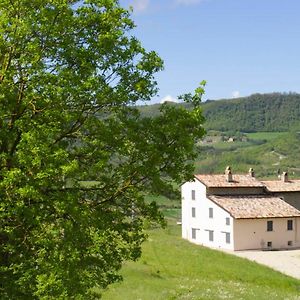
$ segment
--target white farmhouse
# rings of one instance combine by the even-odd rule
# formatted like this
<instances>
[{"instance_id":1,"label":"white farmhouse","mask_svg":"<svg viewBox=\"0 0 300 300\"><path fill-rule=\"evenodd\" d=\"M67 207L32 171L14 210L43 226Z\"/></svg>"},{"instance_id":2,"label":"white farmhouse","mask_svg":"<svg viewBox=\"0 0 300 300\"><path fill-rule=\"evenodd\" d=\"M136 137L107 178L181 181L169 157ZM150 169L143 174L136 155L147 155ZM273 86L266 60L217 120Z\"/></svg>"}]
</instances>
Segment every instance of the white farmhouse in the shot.
<instances>
[{"instance_id":1,"label":"white farmhouse","mask_svg":"<svg viewBox=\"0 0 300 300\"><path fill-rule=\"evenodd\" d=\"M193 181L182 184L182 237L194 243L204 245L209 247L236 250L259 249L283 249L300 247L300 211L296 208L280 198L281 194L271 193L269 184L267 189L267 182L260 182L254 176L252 168L247 175L233 175L228 167L223 175L195 175Z\"/></svg>"}]
</instances>

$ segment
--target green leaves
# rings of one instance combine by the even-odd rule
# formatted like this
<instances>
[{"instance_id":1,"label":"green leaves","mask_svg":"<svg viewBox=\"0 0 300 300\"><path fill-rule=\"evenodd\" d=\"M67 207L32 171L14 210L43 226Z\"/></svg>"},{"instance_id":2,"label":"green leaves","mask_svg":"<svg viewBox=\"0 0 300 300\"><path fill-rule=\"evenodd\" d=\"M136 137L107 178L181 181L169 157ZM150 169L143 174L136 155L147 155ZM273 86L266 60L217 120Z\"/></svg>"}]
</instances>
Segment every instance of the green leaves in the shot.
<instances>
[{"instance_id":1,"label":"green leaves","mask_svg":"<svg viewBox=\"0 0 300 300\"><path fill-rule=\"evenodd\" d=\"M197 88L195 89L194 94L192 94L190 93L179 96L179 99L181 99L185 102L187 103L191 103L194 107L199 107L201 102L202 96L203 96L205 92L204 87L205 89L206 81L204 80L202 80Z\"/></svg>"},{"instance_id":2,"label":"green leaves","mask_svg":"<svg viewBox=\"0 0 300 300\"><path fill-rule=\"evenodd\" d=\"M127 11L120 7L117 0L70 1L34 1L20 0L17 4L5 0L0 3L0 213L0 253L1 299L93 299L92 288L96 286L103 288L120 278L118 271L125 260L139 258L141 249L140 245L144 240L143 225L146 220L165 224L156 204L146 204L143 197L147 193L170 192L174 190L174 182L180 183L190 178L193 170L192 158L196 155L194 148L195 143L204 133L202 126L203 119L198 104L203 93L203 88L197 89L195 95L190 95L185 99L194 103L194 109L190 110L166 105L161 106L161 114L154 118L142 118L135 106L136 102L148 100L157 90L154 73L162 69L163 63L155 52L147 52L136 38L129 35L134 25Z\"/></svg>"}]
</instances>

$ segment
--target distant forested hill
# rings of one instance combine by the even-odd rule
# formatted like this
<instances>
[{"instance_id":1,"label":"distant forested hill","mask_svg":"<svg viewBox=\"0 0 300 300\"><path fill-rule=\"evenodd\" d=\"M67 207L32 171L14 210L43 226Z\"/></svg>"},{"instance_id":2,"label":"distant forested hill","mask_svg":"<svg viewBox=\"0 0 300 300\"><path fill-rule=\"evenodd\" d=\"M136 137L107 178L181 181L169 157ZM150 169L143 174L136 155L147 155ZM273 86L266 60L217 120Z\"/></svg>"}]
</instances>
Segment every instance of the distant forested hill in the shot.
<instances>
[{"instance_id":1,"label":"distant forested hill","mask_svg":"<svg viewBox=\"0 0 300 300\"><path fill-rule=\"evenodd\" d=\"M293 128L300 128L300 94L291 93L289 94L271 93L273 94L255 94L248 97L228 100L211 101L204 103L203 107L206 120L206 129L211 129L223 131L227 131L231 130L247 132L268 131L287 131Z\"/></svg>"},{"instance_id":2,"label":"distant forested hill","mask_svg":"<svg viewBox=\"0 0 300 300\"><path fill-rule=\"evenodd\" d=\"M203 104L203 111L206 119L205 126L206 130L231 131L253 132L266 131L288 131L292 129L300 129L300 94L292 93L287 94L275 93L269 94L254 94L248 97L233 99L227 99L215 101L208 101ZM153 115L158 113L159 104L141 107L141 111L143 115Z\"/></svg>"}]
</instances>

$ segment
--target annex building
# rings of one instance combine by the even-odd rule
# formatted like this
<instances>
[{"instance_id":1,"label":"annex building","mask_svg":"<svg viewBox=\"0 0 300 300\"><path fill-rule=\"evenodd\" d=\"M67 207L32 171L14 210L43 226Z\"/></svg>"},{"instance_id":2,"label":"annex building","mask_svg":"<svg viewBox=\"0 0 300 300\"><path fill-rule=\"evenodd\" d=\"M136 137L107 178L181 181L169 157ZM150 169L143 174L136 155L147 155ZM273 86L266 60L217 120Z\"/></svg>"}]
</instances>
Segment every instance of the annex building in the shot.
<instances>
[{"instance_id":1,"label":"annex building","mask_svg":"<svg viewBox=\"0 0 300 300\"><path fill-rule=\"evenodd\" d=\"M288 175L285 171L279 180L269 181L260 181L255 178L252 168L248 174L239 175L232 174L230 167L226 167L225 174L213 175L195 175L193 181L184 183L181 188L182 194L182 237L193 243L210 247L238 250L260 249L264 250L279 249L291 249L300 247L300 180L289 180Z\"/></svg>"}]
</instances>

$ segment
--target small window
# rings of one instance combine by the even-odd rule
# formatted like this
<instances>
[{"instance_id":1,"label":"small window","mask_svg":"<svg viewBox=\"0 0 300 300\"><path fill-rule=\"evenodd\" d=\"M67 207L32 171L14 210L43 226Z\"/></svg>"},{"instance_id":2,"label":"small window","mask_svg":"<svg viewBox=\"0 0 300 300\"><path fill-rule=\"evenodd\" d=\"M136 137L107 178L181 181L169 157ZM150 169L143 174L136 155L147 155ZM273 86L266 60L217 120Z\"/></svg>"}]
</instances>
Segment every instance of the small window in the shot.
<instances>
[{"instance_id":1,"label":"small window","mask_svg":"<svg viewBox=\"0 0 300 300\"><path fill-rule=\"evenodd\" d=\"M196 208L194 207L192 207L192 217L195 218L196 216Z\"/></svg>"},{"instance_id":2,"label":"small window","mask_svg":"<svg viewBox=\"0 0 300 300\"><path fill-rule=\"evenodd\" d=\"M287 245L288 243L288 246L292 246L293 244L293 242L292 241L288 241Z\"/></svg>"},{"instance_id":3,"label":"small window","mask_svg":"<svg viewBox=\"0 0 300 300\"><path fill-rule=\"evenodd\" d=\"M293 230L293 220L287 220L287 230Z\"/></svg>"},{"instance_id":4,"label":"small window","mask_svg":"<svg viewBox=\"0 0 300 300\"><path fill-rule=\"evenodd\" d=\"M209 233L209 241L213 241L214 239L214 231L210 230L208 231Z\"/></svg>"},{"instance_id":5,"label":"small window","mask_svg":"<svg viewBox=\"0 0 300 300\"><path fill-rule=\"evenodd\" d=\"M273 231L273 221L267 221L267 231Z\"/></svg>"},{"instance_id":6,"label":"small window","mask_svg":"<svg viewBox=\"0 0 300 300\"><path fill-rule=\"evenodd\" d=\"M209 218L213 218L213 208L209 208Z\"/></svg>"},{"instance_id":7,"label":"small window","mask_svg":"<svg viewBox=\"0 0 300 300\"><path fill-rule=\"evenodd\" d=\"M272 242L270 241L267 242L267 247L270 248L272 247Z\"/></svg>"},{"instance_id":8,"label":"small window","mask_svg":"<svg viewBox=\"0 0 300 300\"><path fill-rule=\"evenodd\" d=\"M228 217L226 217L226 225L230 225L230 218Z\"/></svg>"},{"instance_id":9,"label":"small window","mask_svg":"<svg viewBox=\"0 0 300 300\"><path fill-rule=\"evenodd\" d=\"M226 244L230 244L230 233L226 232L225 235L226 240Z\"/></svg>"},{"instance_id":10,"label":"small window","mask_svg":"<svg viewBox=\"0 0 300 300\"><path fill-rule=\"evenodd\" d=\"M196 228L192 228L192 239L196 239Z\"/></svg>"},{"instance_id":11,"label":"small window","mask_svg":"<svg viewBox=\"0 0 300 300\"><path fill-rule=\"evenodd\" d=\"M191 196L192 200L195 200L196 196L195 194L195 190L192 190L191 192Z\"/></svg>"}]
</instances>

